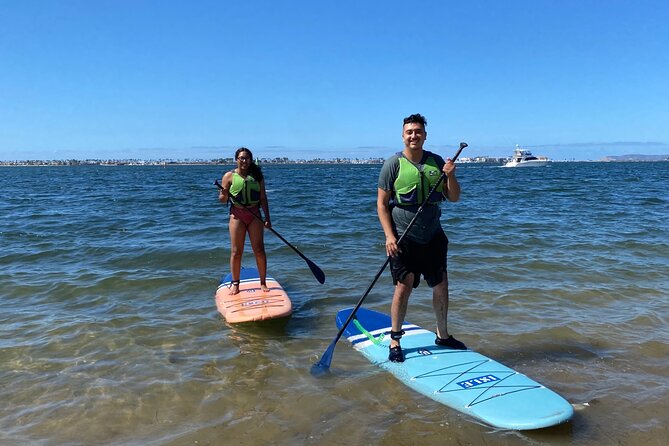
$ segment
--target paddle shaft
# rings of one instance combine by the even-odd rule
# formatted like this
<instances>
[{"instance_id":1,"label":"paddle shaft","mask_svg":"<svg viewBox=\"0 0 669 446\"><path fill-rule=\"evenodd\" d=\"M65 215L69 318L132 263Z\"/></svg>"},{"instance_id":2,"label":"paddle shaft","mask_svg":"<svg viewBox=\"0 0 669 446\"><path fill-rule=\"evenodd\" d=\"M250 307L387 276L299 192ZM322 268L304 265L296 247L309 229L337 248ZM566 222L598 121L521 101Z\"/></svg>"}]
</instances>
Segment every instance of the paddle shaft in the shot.
<instances>
[{"instance_id":1,"label":"paddle shaft","mask_svg":"<svg viewBox=\"0 0 669 446\"><path fill-rule=\"evenodd\" d=\"M325 280L325 275L323 271L313 262L309 259L294 246L289 242L275 230L271 227L266 229L268 229L274 234L288 246L294 250L303 260L305 260L315 277L319 282L319 283L323 284ZM246 208L252 215L264 224L265 224L265 220L259 215L252 211L248 208ZM214 183L220 190L224 190L224 189L217 179Z\"/></svg>"},{"instance_id":2,"label":"paddle shaft","mask_svg":"<svg viewBox=\"0 0 669 446\"><path fill-rule=\"evenodd\" d=\"M315 368L329 368L334 350L334 347L353 318L365 299L376 283L390 261L391 257L389 255L375 276L373 280L348 317L337 334L335 338L321 358L319 362L312 367L312 371ZM423 210L432 194L446 178L446 174L442 172L436 184L432 187L414 216L397 242L398 246L408 233L416 221L419 215ZM467 147L467 143L462 142L452 161L455 162L464 148Z\"/></svg>"}]
</instances>

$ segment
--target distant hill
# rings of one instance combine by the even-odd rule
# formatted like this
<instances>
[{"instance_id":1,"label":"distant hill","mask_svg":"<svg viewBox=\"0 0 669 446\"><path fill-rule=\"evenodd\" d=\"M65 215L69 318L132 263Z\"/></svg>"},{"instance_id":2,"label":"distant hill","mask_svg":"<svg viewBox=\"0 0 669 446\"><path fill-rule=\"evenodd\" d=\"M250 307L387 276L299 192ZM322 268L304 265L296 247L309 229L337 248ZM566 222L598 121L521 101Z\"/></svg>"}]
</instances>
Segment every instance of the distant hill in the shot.
<instances>
[{"instance_id":1,"label":"distant hill","mask_svg":"<svg viewBox=\"0 0 669 446\"><path fill-rule=\"evenodd\" d=\"M654 155L632 154L627 155L613 156L607 156L601 159L604 161L618 162L622 161L644 161L648 162L659 161L669 161L669 155Z\"/></svg>"}]
</instances>

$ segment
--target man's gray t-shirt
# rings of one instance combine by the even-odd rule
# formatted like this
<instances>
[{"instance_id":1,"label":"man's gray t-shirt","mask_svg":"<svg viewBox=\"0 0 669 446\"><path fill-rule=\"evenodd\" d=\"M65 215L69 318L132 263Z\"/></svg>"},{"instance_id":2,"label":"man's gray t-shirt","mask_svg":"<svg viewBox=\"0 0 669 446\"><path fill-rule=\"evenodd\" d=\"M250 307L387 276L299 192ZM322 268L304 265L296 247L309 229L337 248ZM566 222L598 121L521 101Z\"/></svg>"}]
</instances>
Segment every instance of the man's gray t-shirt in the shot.
<instances>
[{"instance_id":1,"label":"man's gray t-shirt","mask_svg":"<svg viewBox=\"0 0 669 446\"><path fill-rule=\"evenodd\" d=\"M440 221L441 209L439 204L426 204L407 236L409 238L417 243L426 244L442 229ZM386 160L383 165L379 174L378 187L383 190L388 191L394 191L394 183L399 173L399 159L402 154L395 154ZM406 228L415 215L420 205L413 205L411 206L392 206L391 214L394 227L398 238L403 234ZM428 156L432 156L441 170L445 163L442 157L428 151L424 151L423 158L419 164L412 163L421 171Z\"/></svg>"}]
</instances>

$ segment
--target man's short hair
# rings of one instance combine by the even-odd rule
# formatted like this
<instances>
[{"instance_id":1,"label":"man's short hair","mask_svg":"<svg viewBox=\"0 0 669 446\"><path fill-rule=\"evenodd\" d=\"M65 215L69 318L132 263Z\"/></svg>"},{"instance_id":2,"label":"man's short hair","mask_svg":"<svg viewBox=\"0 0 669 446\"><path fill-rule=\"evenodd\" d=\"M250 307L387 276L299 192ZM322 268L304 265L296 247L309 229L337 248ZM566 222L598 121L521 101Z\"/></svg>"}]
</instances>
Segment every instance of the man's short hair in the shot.
<instances>
[{"instance_id":1,"label":"man's short hair","mask_svg":"<svg viewBox=\"0 0 669 446\"><path fill-rule=\"evenodd\" d=\"M425 117L419 114L413 114L403 119L403 124L405 125L411 123L417 123L422 124L424 128L427 126L427 121Z\"/></svg>"}]
</instances>

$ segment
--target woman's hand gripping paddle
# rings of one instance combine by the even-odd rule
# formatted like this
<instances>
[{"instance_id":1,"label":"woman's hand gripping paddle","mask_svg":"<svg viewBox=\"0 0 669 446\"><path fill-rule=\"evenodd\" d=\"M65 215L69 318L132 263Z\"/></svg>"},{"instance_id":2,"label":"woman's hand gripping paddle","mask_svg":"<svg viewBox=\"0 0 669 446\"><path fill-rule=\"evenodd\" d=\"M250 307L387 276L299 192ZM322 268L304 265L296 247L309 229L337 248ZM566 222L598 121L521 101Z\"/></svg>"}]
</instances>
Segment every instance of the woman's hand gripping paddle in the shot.
<instances>
[{"instance_id":1,"label":"woman's hand gripping paddle","mask_svg":"<svg viewBox=\"0 0 669 446\"><path fill-rule=\"evenodd\" d=\"M272 232L288 246L294 250L307 264L315 277L319 283L323 284L325 281L325 275L323 271L312 261L303 254L294 246L290 243L275 230L271 227L267 228ZM262 217L254 212L249 210L254 216L264 224L265 223ZM223 190L222 186L217 179L214 183L219 189Z\"/></svg>"},{"instance_id":2,"label":"woman's hand gripping paddle","mask_svg":"<svg viewBox=\"0 0 669 446\"><path fill-rule=\"evenodd\" d=\"M324 374L329 370L332 360L336 344L341 337L346 328L353 318L367 296L383 272L390 261L389 255L386 260L375 276L373 280L350 314L333 340L321 357L319 361L312 366L311 370L311 374L315 376L320 376ZM398 240L396 245L399 245L402 240L414 224L418 216L423 210L429 198L432 194L439 186L446 176L443 172L436 183L426 196L423 202L405 230ZM454 163L462 151L468 144L461 142L458 150L452 160Z\"/></svg>"}]
</instances>

